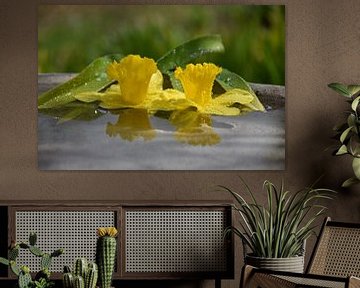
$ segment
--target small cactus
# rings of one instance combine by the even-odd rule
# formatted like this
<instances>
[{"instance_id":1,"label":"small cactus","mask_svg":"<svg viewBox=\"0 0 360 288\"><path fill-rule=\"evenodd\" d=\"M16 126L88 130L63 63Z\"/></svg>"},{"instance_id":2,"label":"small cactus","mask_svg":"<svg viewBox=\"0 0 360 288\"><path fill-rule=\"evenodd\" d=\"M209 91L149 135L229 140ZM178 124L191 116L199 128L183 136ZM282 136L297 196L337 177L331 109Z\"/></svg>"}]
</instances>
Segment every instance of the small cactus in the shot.
<instances>
[{"instance_id":1,"label":"small cactus","mask_svg":"<svg viewBox=\"0 0 360 288\"><path fill-rule=\"evenodd\" d=\"M85 279L86 273L88 266L88 262L86 258L78 258L75 262L74 270L74 274L77 276L81 276L84 280Z\"/></svg>"},{"instance_id":2,"label":"small cactus","mask_svg":"<svg viewBox=\"0 0 360 288\"><path fill-rule=\"evenodd\" d=\"M59 249L50 254L49 253L45 253L35 245L37 237L35 233L30 233L29 240L29 244L23 242L17 243L12 239L8 252L8 259L0 257L0 263L5 265L10 266L11 271L18 277L18 284L19 288L39 287L51 287L52 282L50 280L50 273L49 269L51 264L52 258L59 256L63 253L63 249ZM41 264L40 262L41 270L35 276L35 281L32 280L29 267L25 266L19 267L16 262L20 249L28 250L29 252L38 257L41 257Z\"/></svg>"},{"instance_id":3,"label":"small cactus","mask_svg":"<svg viewBox=\"0 0 360 288\"><path fill-rule=\"evenodd\" d=\"M73 288L74 284L74 277L72 273L66 272L68 273L64 273L62 279L63 283L63 287L66 288Z\"/></svg>"},{"instance_id":4,"label":"small cactus","mask_svg":"<svg viewBox=\"0 0 360 288\"><path fill-rule=\"evenodd\" d=\"M88 263L87 259L83 258L77 258L74 264L74 270L72 274L71 270L69 266L64 266L63 281L63 288L95 288L97 283L98 275L98 269L96 263Z\"/></svg>"},{"instance_id":5,"label":"small cactus","mask_svg":"<svg viewBox=\"0 0 360 288\"><path fill-rule=\"evenodd\" d=\"M98 237L96 251L96 259L99 271L99 280L100 288L110 288L111 286L112 276L114 269L116 254L116 241L117 231L115 227L107 227L105 228L98 228L97 233Z\"/></svg>"},{"instance_id":6,"label":"small cactus","mask_svg":"<svg viewBox=\"0 0 360 288\"><path fill-rule=\"evenodd\" d=\"M31 277L29 268L27 266L23 266L21 269L18 280L18 284L19 288L28 288L31 283L32 283L32 279Z\"/></svg>"},{"instance_id":7,"label":"small cactus","mask_svg":"<svg viewBox=\"0 0 360 288\"><path fill-rule=\"evenodd\" d=\"M97 281L98 277L98 267L96 263L89 263L87 273L86 271L85 284L85 288L95 288L96 286Z\"/></svg>"},{"instance_id":8,"label":"small cactus","mask_svg":"<svg viewBox=\"0 0 360 288\"><path fill-rule=\"evenodd\" d=\"M74 277L73 285L75 285L72 287L77 288L85 288L85 285L84 280L82 276L77 275L77 276Z\"/></svg>"}]
</instances>

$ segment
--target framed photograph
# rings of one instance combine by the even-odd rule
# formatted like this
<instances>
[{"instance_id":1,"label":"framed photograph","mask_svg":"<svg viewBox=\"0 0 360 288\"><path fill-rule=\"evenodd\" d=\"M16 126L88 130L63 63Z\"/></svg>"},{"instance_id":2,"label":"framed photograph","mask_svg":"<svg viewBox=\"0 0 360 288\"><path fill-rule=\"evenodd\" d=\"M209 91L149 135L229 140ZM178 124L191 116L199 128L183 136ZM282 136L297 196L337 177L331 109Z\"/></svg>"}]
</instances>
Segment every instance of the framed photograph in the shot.
<instances>
[{"instance_id":1,"label":"framed photograph","mask_svg":"<svg viewBox=\"0 0 360 288\"><path fill-rule=\"evenodd\" d=\"M38 13L38 169L43 170L285 170L285 5L39 5Z\"/></svg>"}]
</instances>

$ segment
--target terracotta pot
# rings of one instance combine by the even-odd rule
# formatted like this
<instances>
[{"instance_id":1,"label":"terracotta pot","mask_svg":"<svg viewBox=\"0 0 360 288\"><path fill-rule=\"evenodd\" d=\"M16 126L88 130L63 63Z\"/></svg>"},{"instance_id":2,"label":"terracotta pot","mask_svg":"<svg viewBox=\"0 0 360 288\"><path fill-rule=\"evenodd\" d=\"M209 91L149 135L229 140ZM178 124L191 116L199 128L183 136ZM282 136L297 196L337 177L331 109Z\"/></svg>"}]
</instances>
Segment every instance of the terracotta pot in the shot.
<instances>
[{"instance_id":1,"label":"terracotta pot","mask_svg":"<svg viewBox=\"0 0 360 288\"><path fill-rule=\"evenodd\" d=\"M257 257L249 255L246 255L245 259L245 263L252 266L260 268L273 270L277 271L281 271L294 272L303 273L304 271L304 256L298 256L286 258L269 258Z\"/></svg>"}]
</instances>

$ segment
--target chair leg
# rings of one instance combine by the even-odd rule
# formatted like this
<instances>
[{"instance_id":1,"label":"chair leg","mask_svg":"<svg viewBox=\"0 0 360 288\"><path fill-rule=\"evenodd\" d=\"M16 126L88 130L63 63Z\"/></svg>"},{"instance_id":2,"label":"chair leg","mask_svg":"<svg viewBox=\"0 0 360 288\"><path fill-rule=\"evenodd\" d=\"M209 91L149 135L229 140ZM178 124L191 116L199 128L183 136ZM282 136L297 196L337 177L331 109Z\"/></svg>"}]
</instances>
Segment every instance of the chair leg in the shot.
<instances>
[{"instance_id":1,"label":"chair leg","mask_svg":"<svg viewBox=\"0 0 360 288\"><path fill-rule=\"evenodd\" d=\"M254 269L255 268L249 265L244 265L244 267L242 269L241 277L240 281L239 288L245 288L249 285Z\"/></svg>"},{"instance_id":2,"label":"chair leg","mask_svg":"<svg viewBox=\"0 0 360 288\"><path fill-rule=\"evenodd\" d=\"M249 265L247 265L243 267L241 279L240 284L240 288L272 288L276 287L289 288L295 288L296 284L283 279L277 277L267 273L256 272L257 269Z\"/></svg>"}]
</instances>

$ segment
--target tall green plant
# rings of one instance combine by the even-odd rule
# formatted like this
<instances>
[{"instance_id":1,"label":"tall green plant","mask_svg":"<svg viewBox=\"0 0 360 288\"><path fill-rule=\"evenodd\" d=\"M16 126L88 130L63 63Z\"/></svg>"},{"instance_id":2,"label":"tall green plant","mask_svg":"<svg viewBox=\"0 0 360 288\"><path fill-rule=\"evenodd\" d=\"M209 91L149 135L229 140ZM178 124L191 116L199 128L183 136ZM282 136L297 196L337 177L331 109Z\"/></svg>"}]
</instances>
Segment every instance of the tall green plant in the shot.
<instances>
[{"instance_id":1,"label":"tall green plant","mask_svg":"<svg viewBox=\"0 0 360 288\"><path fill-rule=\"evenodd\" d=\"M251 202L247 201L239 194L224 186L219 186L230 193L237 202L232 206L240 215L239 228L234 226L227 228L226 233L232 232L243 240L243 243L249 247L252 252L253 256L271 258L286 258L301 255L304 242L314 231L315 225L315 220L324 213L327 207L317 204L318 200L325 199L332 199L331 195L334 191L327 189L323 189L305 188L294 193L285 190L282 182L280 189L275 186L271 181L266 180L263 185L267 195L267 201L266 206L261 205L256 199L248 185L244 182L246 193L251 197Z\"/></svg>"},{"instance_id":2,"label":"tall green plant","mask_svg":"<svg viewBox=\"0 0 360 288\"><path fill-rule=\"evenodd\" d=\"M347 101L350 105L350 109L347 113L347 118L346 122L339 125L333 129L338 133L336 138L339 138L340 144L334 152L333 154L338 156L341 155L347 155L347 154L352 156L352 168L354 173L354 177L352 177L343 182L342 186L345 187L360 183L360 102L360 85L345 85L338 83L332 83L328 85L328 86L335 91L341 95L347 98Z\"/></svg>"}]
</instances>

